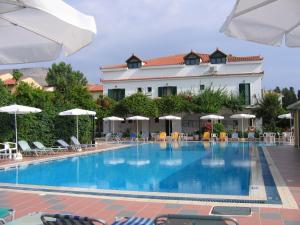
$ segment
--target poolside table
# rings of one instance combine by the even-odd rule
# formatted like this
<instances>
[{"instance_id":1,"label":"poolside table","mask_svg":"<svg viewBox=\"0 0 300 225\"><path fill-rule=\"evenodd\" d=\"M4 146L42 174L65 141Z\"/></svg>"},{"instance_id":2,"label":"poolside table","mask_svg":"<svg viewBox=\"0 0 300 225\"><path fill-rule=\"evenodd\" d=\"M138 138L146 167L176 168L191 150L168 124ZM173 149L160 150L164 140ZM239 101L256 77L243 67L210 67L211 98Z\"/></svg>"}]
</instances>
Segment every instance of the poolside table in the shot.
<instances>
[{"instance_id":1,"label":"poolside table","mask_svg":"<svg viewBox=\"0 0 300 225\"><path fill-rule=\"evenodd\" d=\"M6 223L6 225L43 225L43 224L40 217L41 217L42 213L40 212L36 213L34 213L21 217L10 222Z\"/></svg>"}]
</instances>

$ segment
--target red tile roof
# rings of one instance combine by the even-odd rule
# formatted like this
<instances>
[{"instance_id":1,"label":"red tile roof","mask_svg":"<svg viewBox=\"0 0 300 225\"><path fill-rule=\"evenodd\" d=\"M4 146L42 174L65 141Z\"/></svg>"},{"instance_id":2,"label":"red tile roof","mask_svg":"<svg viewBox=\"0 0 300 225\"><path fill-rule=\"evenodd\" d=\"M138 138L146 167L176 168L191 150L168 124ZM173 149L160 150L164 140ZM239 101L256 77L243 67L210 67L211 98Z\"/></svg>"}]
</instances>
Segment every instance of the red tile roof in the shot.
<instances>
[{"instance_id":1,"label":"red tile roof","mask_svg":"<svg viewBox=\"0 0 300 225\"><path fill-rule=\"evenodd\" d=\"M97 84L88 84L87 87L88 91L91 92L103 92L103 85Z\"/></svg>"},{"instance_id":2,"label":"red tile roof","mask_svg":"<svg viewBox=\"0 0 300 225\"><path fill-rule=\"evenodd\" d=\"M188 54L180 54L155 58L143 61L143 67L154 66L176 65L184 64L184 56L185 56L190 53L186 53ZM263 57L256 55L258 56L234 56L230 54L227 57L227 61L230 62L254 61L258 61L263 60ZM127 68L127 64L114 64L116 65L104 66L100 68L102 69L110 69ZM209 63L210 61L210 54L195 53L198 54L202 61L202 63Z\"/></svg>"},{"instance_id":3,"label":"red tile roof","mask_svg":"<svg viewBox=\"0 0 300 225\"><path fill-rule=\"evenodd\" d=\"M10 85L15 85L16 83L17 82L13 79L8 79L4 81L4 84L9 86Z\"/></svg>"}]
</instances>

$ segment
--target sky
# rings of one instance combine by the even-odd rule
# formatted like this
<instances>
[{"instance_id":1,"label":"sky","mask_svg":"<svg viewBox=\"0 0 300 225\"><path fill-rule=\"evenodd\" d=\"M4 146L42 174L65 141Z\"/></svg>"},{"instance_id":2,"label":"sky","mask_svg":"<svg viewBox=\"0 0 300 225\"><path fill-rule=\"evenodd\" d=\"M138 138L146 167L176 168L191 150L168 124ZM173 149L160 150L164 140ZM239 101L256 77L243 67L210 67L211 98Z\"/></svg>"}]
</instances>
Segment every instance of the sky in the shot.
<instances>
[{"instance_id":1,"label":"sky","mask_svg":"<svg viewBox=\"0 0 300 225\"><path fill-rule=\"evenodd\" d=\"M82 71L86 76L90 83L99 83L101 74L99 68L100 66L123 63L133 53L143 59L148 59L154 57L180 53L186 53L192 50L202 53L212 53L217 47L227 54L240 55L260 55L264 57L264 66L265 74L263 80L263 88L268 89L272 89L277 86L284 87L294 86L296 90L300 88L300 48L274 47L268 46L227 37L218 31L234 6L235 0L132 0L128 1L122 0L64 0L69 4L80 11L95 17L98 31L97 35L91 44L75 54L68 57L61 57L55 62L64 61L72 64L74 69ZM26 67L44 66L47 67L51 66L51 63L28 64Z\"/></svg>"}]
</instances>

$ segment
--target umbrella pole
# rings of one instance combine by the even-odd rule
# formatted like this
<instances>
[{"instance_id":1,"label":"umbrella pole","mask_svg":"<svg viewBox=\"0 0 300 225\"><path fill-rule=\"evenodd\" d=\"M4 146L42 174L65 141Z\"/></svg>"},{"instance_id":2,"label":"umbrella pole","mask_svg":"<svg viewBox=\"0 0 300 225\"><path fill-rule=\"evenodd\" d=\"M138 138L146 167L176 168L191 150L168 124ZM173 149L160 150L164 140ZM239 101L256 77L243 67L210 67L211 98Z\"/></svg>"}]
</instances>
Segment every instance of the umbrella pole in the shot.
<instances>
[{"instance_id":1,"label":"umbrella pole","mask_svg":"<svg viewBox=\"0 0 300 225\"><path fill-rule=\"evenodd\" d=\"M243 117L242 119L242 138L244 138L244 134L243 123Z\"/></svg>"},{"instance_id":2,"label":"umbrella pole","mask_svg":"<svg viewBox=\"0 0 300 225\"><path fill-rule=\"evenodd\" d=\"M114 136L114 120L113 122L112 120L113 131L112 129L113 132L112 132Z\"/></svg>"},{"instance_id":3,"label":"umbrella pole","mask_svg":"<svg viewBox=\"0 0 300 225\"><path fill-rule=\"evenodd\" d=\"M79 136L78 127L78 114L76 117L76 122L77 126L76 124L77 132L77 140L79 140Z\"/></svg>"},{"instance_id":4,"label":"umbrella pole","mask_svg":"<svg viewBox=\"0 0 300 225\"><path fill-rule=\"evenodd\" d=\"M17 132L18 134L17 127L17 116L15 111L14 117L15 116L14 120L15 118L15 134L16 148L17 154L18 152L18 137Z\"/></svg>"},{"instance_id":5,"label":"umbrella pole","mask_svg":"<svg viewBox=\"0 0 300 225\"><path fill-rule=\"evenodd\" d=\"M136 139L138 143L138 120L136 120L137 122L137 126L136 135Z\"/></svg>"}]
</instances>

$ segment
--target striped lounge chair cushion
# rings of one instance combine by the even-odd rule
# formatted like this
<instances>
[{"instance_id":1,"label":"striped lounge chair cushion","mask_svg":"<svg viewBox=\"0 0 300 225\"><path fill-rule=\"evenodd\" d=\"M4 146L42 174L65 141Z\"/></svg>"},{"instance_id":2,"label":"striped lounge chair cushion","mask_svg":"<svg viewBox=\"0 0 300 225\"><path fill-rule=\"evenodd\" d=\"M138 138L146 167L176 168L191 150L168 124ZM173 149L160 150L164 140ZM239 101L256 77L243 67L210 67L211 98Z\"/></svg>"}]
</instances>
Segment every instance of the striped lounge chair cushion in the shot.
<instances>
[{"instance_id":1,"label":"striped lounge chair cushion","mask_svg":"<svg viewBox=\"0 0 300 225\"><path fill-rule=\"evenodd\" d=\"M130 217L128 218L124 218L120 220L116 220L112 225L153 225L153 219L148 218L136 217Z\"/></svg>"}]
</instances>

